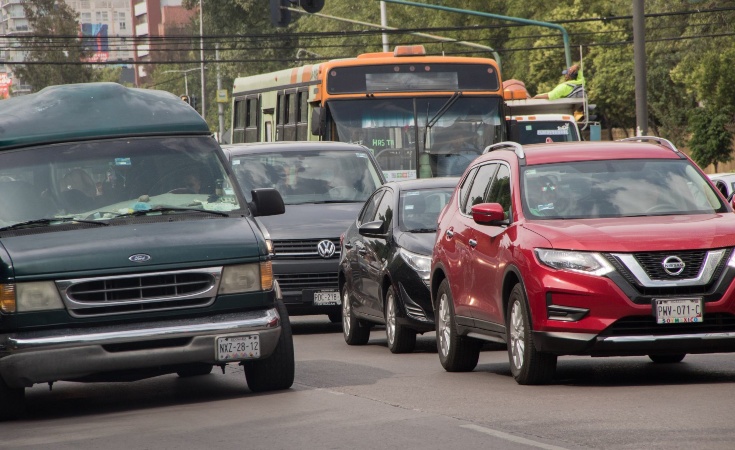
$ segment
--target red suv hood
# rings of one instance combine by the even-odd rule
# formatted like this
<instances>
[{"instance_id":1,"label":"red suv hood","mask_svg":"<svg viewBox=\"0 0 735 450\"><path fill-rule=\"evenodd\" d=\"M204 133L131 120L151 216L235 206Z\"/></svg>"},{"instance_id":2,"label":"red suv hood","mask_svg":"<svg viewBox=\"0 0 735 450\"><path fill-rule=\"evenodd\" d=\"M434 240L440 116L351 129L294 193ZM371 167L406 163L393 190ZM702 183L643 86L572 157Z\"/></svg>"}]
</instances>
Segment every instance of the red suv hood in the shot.
<instances>
[{"instance_id":1,"label":"red suv hood","mask_svg":"<svg viewBox=\"0 0 735 450\"><path fill-rule=\"evenodd\" d=\"M544 237L554 243L553 248L610 252L627 252L660 251L726 247L735 246L735 213L724 214L690 215L594 219L530 221L525 222L524 227Z\"/></svg>"}]
</instances>

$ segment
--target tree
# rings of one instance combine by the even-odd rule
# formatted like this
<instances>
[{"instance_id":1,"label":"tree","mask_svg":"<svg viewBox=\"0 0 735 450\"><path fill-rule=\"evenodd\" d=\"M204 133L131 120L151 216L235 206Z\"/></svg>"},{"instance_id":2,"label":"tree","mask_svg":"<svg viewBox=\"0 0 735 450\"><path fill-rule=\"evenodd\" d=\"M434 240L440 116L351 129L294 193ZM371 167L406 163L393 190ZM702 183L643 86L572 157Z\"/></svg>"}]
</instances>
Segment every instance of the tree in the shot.
<instances>
[{"instance_id":1,"label":"tree","mask_svg":"<svg viewBox=\"0 0 735 450\"><path fill-rule=\"evenodd\" d=\"M692 134L689 143L689 149L695 162L703 168L713 164L714 172L718 172L718 164L728 162L733 159L732 153L733 133L726 128L732 121L731 114L725 111L705 106L691 111L689 116L690 130Z\"/></svg>"},{"instance_id":2,"label":"tree","mask_svg":"<svg viewBox=\"0 0 735 450\"><path fill-rule=\"evenodd\" d=\"M18 67L15 71L16 75L32 86L33 91L37 91L47 86L62 84L90 82L94 80L95 76L91 65L81 64L89 55L83 47L79 34L78 14L62 0L26 0L23 4L24 11L33 34L24 44L29 48L25 62L29 63Z\"/></svg>"}]
</instances>

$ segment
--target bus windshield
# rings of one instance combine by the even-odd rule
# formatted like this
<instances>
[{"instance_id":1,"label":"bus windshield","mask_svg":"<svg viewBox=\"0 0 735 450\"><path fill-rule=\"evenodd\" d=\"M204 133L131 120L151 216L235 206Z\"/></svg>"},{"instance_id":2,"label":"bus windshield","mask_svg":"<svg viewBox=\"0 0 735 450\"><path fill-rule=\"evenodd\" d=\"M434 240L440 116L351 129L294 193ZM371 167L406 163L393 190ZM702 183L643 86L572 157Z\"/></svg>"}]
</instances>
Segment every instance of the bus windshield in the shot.
<instances>
[{"instance_id":1,"label":"bus windshield","mask_svg":"<svg viewBox=\"0 0 735 450\"><path fill-rule=\"evenodd\" d=\"M376 98L353 100L331 100L327 105L335 125L336 135L333 140L363 144L372 150L388 181L393 180L461 175L472 160L480 154L486 146L501 141L503 134L503 122L501 118L500 98L463 96L458 93L453 96L406 98Z\"/></svg>"}]
</instances>

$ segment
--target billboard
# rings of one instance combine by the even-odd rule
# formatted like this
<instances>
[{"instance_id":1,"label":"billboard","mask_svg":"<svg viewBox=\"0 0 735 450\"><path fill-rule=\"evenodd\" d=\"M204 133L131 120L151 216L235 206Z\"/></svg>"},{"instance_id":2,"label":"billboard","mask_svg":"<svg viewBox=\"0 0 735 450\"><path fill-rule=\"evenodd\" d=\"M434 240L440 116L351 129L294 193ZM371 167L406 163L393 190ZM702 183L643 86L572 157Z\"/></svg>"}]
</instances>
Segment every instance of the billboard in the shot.
<instances>
[{"instance_id":1,"label":"billboard","mask_svg":"<svg viewBox=\"0 0 735 450\"><path fill-rule=\"evenodd\" d=\"M108 24L99 23L82 23L82 45L85 50L92 54L85 60L88 62L106 62L109 57Z\"/></svg>"}]
</instances>

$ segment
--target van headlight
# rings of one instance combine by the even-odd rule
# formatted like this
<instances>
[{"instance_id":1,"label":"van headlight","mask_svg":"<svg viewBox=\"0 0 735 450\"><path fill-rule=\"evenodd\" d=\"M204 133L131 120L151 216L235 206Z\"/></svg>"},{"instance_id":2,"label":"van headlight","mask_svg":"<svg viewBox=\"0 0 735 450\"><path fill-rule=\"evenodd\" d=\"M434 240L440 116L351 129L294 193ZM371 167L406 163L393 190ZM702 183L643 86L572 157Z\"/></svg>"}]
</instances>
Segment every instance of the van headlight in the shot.
<instances>
[{"instance_id":1,"label":"van headlight","mask_svg":"<svg viewBox=\"0 0 735 450\"><path fill-rule=\"evenodd\" d=\"M615 271L614 267L603 257L598 253L559 250L545 249L535 249L536 256L541 263L555 269L566 270L599 276L603 276Z\"/></svg>"},{"instance_id":2,"label":"van headlight","mask_svg":"<svg viewBox=\"0 0 735 450\"><path fill-rule=\"evenodd\" d=\"M64 306L54 282L50 281L45 281L41 282L28 282L13 284L2 284L0 287L0 308L4 313L27 312L64 309Z\"/></svg>"},{"instance_id":3,"label":"van headlight","mask_svg":"<svg viewBox=\"0 0 735 450\"><path fill-rule=\"evenodd\" d=\"M264 261L259 263L225 266L223 270L218 293L221 294L229 294L249 292L263 290L271 290L273 287L273 280L272 265L271 261Z\"/></svg>"}]
</instances>

